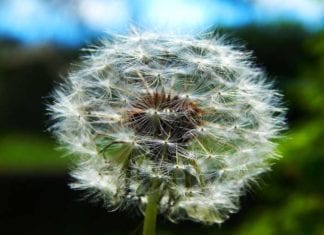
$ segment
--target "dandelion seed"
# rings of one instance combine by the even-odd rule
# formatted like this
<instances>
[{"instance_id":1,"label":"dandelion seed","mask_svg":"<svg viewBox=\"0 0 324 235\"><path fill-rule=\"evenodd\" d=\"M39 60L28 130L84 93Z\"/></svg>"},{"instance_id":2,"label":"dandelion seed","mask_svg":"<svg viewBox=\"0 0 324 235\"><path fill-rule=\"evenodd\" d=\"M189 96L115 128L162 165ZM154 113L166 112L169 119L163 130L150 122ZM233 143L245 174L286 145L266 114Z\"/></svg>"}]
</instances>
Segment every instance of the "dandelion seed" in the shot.
<instances>
[{"instance_id":1,"label":"dandelion seed","mask_svg":"<svg viewBox=\"0 0 324 235\"><path fill-rule=\"evenodd\" d=\"M280 96L266 80L264 72L251 64L250 55L225 42L222 38L201 38L155 34L143 32L121 37L115 37L113 41L104 41L101 46L91 49L77 70L73 71L54 93L54 103L49 107L54 123L51 129L68 151L79 156L78 165L71 175L77 180L71 186L76 189L86 189L97 198L103 199L108 208L126 208L130 205L136 205L141 212L154 213L146 208L151 201L158 205L158 211L172 221L188 219L208 224L221 223L239 208L239 198L250 183L254 181L259 174L269 169L269 159L279 156L273 152L275 145L273 141L284 127L284 111L280 103Z\"/></svg>"}]
</instances>

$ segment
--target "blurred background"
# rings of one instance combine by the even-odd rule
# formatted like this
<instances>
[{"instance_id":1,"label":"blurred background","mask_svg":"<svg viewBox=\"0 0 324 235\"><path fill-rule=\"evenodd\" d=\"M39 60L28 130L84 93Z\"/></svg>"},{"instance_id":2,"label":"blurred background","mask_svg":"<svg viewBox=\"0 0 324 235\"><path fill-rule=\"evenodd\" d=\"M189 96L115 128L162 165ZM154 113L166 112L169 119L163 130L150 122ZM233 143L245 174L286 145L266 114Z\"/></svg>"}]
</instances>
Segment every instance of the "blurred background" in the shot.
<instances>
[{"instance_id":1,"label":"blurred background","mask_svg":"<svg viewBox=\"0 0 324 235\"><path fill-rule=\"evenodd\" d=\"M313 235L324 235L324 137L324 1L318 0L137 0L0 0L0 230L2 234L87 235L139 234L143 219L132 211L108 213L101 205L82 201L82 193L69 190L68 183L72 181L68 174L69 160L62 151L56 150L54 141L46 130L48 119L45 114L45 105L49 94L53 88L67 72L69 65L81 55L80 49L114 33L127 34L130 25L164 32L191 33L214 31L226 34L253 51L258 65L265 68L270 78L283 93L285 105L289 107L288 118L289 129L277 147L284 157L273 166L273 171L263 175L262 181L242 198L242 209L221 226L205 226L190 222L172 224L159 217L158 235L186 234L249 235Z\"/></svg>"}]
</instances>

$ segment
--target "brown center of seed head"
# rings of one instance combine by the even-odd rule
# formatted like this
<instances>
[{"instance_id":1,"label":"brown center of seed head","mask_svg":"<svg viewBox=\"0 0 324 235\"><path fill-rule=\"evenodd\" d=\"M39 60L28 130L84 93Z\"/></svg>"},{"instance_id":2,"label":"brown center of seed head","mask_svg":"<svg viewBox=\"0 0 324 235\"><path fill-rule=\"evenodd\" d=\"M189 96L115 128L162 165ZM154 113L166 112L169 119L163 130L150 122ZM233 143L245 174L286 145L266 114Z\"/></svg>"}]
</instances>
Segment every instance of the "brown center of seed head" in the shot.
<instances>
[{"instance_id":1,"label":"brown center of seed head","mask_svg":"<svg viewBox=\"0 0 324 235\"><path fill-rule=\"evenodd\" d=\"M202 123L202 115L203 111L191 100L188 98L182 98L178 96L172 96L163 91L160 92L157 91L145 94L131 103L131 110L127 113L129 126L134 129L137 134L148 139L145 143L149 150L150 154L155 156L157 158L162 155L166 155L170 158L176 154L179 149L183 149L188 141L193 138L194 134L193 130Z\"/></svg>"}]
</instances>

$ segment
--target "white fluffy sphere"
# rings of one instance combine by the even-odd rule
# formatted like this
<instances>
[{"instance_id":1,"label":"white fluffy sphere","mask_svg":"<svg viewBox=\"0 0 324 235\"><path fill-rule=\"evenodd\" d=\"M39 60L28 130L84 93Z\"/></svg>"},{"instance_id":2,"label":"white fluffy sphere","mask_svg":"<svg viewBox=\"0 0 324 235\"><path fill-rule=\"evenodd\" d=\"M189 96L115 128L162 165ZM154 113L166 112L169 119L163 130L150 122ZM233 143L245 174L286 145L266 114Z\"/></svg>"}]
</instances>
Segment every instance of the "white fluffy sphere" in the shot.
<instances>
[{"instance_id":1,"label":"white fluffy sphere","mask_svg":"<svg viewBox=\"0 0 324 235\"><path fill-rule=\"evenodd\" d=\"M57 138L73 154L79 157L78 165L72 173L76 180L72 188L87 189L97 197L103 199L109 208L134 205L143 211L147 202L147 192L159 191L159 211L171 220L188 219L209 224L223 222L229 215L237 210L239 198L247 185L261 173L269 169L269 159L276 157L273 140L277 138L284 125L284 110L280 104L280 96L266 80L264 72L253 65L250 60L250 54L224 42L223 38L207 37L175 36L144 32L115 38L89 50L89 54L54 92L54 103L48 106L54 121L52 129Z\"/></svg>"}]
</instances>

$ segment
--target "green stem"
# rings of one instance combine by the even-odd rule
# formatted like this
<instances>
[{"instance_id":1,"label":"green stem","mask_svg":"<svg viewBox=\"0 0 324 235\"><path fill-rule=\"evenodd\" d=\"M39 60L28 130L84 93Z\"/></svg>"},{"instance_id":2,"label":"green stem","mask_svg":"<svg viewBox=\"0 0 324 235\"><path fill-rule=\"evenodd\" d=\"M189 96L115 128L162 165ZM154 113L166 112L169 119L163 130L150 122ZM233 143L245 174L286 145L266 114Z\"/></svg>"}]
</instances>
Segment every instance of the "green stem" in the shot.
<instances>
[{"instance_id":1,"label":"green stem","mask_svg":"<svg viewBox=\"0 0 324 235\"><path fill-rule=\"evenodd\" d=\"M156 222L158 211L159 194L159 190L155 188L153 191L148 194L148 201L146 206L144 223L143 234L144 235L155 235Z\"/></svg>"}]
</instances>

